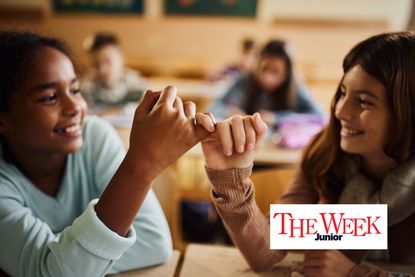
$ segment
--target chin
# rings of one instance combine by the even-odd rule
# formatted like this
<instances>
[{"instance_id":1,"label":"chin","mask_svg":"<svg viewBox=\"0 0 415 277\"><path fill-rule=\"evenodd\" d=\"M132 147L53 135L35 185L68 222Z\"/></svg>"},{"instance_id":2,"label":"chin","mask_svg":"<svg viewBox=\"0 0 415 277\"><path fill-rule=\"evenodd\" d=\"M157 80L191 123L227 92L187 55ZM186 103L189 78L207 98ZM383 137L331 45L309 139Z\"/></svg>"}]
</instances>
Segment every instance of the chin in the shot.
<instances>
[{"instance_id":1,"label":"chin","mask_svg":"<svg viewBox=\"0 0 415 277\"><path fill-rule=\"evenodd\" d=\"M78 151L82 148L83 144L83 143L82 139L80 142L72 143L66 146L64 150L65 153L70 154L74 153Z\"/></svg>"}]
</instances>

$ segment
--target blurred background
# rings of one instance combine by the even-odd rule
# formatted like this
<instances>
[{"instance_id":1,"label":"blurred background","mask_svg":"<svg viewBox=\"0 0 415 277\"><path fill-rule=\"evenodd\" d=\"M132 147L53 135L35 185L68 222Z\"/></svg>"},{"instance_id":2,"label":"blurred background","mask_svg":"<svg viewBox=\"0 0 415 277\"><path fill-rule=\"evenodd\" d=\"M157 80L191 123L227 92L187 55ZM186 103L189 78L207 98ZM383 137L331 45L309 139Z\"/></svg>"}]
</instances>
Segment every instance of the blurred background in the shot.
<instances>
[{"instance_id":1,"label":"blurred background","mask_svg":"<svg viewBox=\"0 0 415 277\"><path fill-rule=\"evenodd\" d=\"M82 75L94 66L90 56L91 41L97 32L105 32L113 34L118 38L126 66L140 73L145 82L143 89L160 89L169 84L177 85L180 96L186 100L193 100L202 111L225 91L232 81L226 76L222 76L223 68L230 64L237 64L243 55L241 44L248 38L258 45L262 45L271 39L278 38L285 41L297 76L310 90L312 97L328 113L331 99L342 76L342 61L347 52L358 42L372 35L389 31L408 30L415 22L413 0L191 0L0 0L0 27L30 30L59 38L67 42L73 51L80 66ZM194 149L163 174L155 183L154 187L168 219L172 232L175 248L183 249L188 241L213 242L217 240L217 233L222 233L221 242L230 243L209 200L209 185L205 176L200 149ZM294 169L301 156L301 146L286 150L271 146L257 158L257 165L268 170L256 170L253 177L257 189L256 197L261 209L266 212L271 202L281 194L289 183ZM132 114L138 101L121 106L115 106L118 118L107 117L114 125L127 146ZM271 135L271 144L278 146L278 139ZM269 180L281 185L270 187ZM127 115L127 119L118 116Z\"/></svg>"}]
</instances>

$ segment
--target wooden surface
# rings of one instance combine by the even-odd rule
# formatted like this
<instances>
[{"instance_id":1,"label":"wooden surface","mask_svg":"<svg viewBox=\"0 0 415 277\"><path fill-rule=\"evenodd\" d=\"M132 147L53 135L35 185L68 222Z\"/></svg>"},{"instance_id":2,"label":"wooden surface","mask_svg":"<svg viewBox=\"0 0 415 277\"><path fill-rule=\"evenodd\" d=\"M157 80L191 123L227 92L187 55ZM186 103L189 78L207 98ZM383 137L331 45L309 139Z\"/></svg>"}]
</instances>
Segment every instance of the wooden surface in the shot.
<instances>
[{"instance_id":1,"label":"wooden surface","mask_svg":"<svg viewBox=\"0 0 415 277\"><path fill-rule=\"evenodd\" d=\"M187 248L182 268L180 272L180 277L209 277L226 277L238 276L249 277L264 277L271 276L275 277L282 276L290 276L291 272L291 264L294 262L298 262L303 260L303 255L290 253L279 265L266 272L259 273L253 272L237 248L233 247L218 246L194 244L190 244Z\"/></svg>"},{"instance_id":2,"label":"wooden surface","mask_svg":"<svg viewBox=\"0 0 415 277\"><path fill-rule=\"evenodd\" d=\"M175 275L176 268L178 264L180 256L180 252L178 250L174 250L172 258L166 263L161 265L145 268L131 271L115 275L111 275L111 276L120 277L133 277L137 276L156 277L171 277Z\"/></svg>"}]
</instances>

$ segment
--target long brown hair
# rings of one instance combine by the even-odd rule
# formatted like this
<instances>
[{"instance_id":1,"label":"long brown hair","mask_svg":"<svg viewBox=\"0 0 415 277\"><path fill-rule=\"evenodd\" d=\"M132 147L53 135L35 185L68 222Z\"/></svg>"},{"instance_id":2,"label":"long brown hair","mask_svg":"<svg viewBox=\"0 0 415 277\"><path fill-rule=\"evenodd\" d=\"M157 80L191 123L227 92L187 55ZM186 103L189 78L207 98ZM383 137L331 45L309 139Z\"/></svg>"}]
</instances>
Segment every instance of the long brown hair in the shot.
<instances>
[{"instance_id":1,"label":"long brown hair","mask_svg":"<svg viewBox=\"0 0 415 277\"><path fill-rule=\"evenodd\" d=\"M296 105L297 97L293 74L293 68L291 59L287 51L285 42L281 40L275 39L268 42L262 49L259 55L259 59L265 59L269 57L277 57L282 59L285 63L287 74L285 81L271 93L271 109L276 110L291 109ZM244 109L247 114L252 114L258 111L255 109L256 103L261 97L262 89L253 74L250 74L248 78L247 91L247 103Z\"/></svg>"},{"instance_id":2,"label":"long brown hair","mask_svg":"<svg viewBox=\"0 0 415 277\"><path fill-rule=\"evenodd\" d=\"M357 44L346 56L343 62L343 72L347 73L354 65L361 65L365 71L384 85L392 114L393 127L390 131L391 136L384 150L387 155L391 157L399 164L405 161L414 154L415 146L415 40L414 34L407 32L381 34L371 37ZM328 203L336 203L344 186L349 173L359 156L345 153L340 147L340 122L335 116L335 109L340 96L340 89L341 81L331 103L331 110L329 123L313 140L305 151L301 164L302 171L305 176L319 192L322 201Z\"/></svg>"}]
</instances>

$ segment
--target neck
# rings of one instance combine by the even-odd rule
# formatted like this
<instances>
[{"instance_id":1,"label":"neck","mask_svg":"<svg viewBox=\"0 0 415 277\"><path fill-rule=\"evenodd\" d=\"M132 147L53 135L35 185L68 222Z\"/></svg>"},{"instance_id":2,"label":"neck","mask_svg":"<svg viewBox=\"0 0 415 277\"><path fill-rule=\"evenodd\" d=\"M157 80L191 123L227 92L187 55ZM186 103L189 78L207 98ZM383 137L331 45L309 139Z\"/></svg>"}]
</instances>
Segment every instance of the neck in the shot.
<instances>
[{"instance_id":1,"label":"neck","mask_svg":"<svg viewBox=\"0 0 415 277\"><path fill-rule=\"evenodd\" d=\"M4 153L5 159L17 166L26 177L41 191L51 196L56 196L60 186L66 160L66 154L47 154L35 153L35 151L25 151L28 149L21 150L11 145L6 145L9 147L4 147Z\"/></svg>"},{"instance_id":2,"label":"neck","mask_svg":"<svg viewBox=\"0 0 415 277\"><path fill-rule=\"evenodd\" d=\"M390 157L384 154L382 155L370 156L366 156L362 157L362 167L364 172L370 177L379 182L382 182L383 180L390 171L397 167L397 164L395 160L394 160Z\"/></svg>"}]
</instances>

